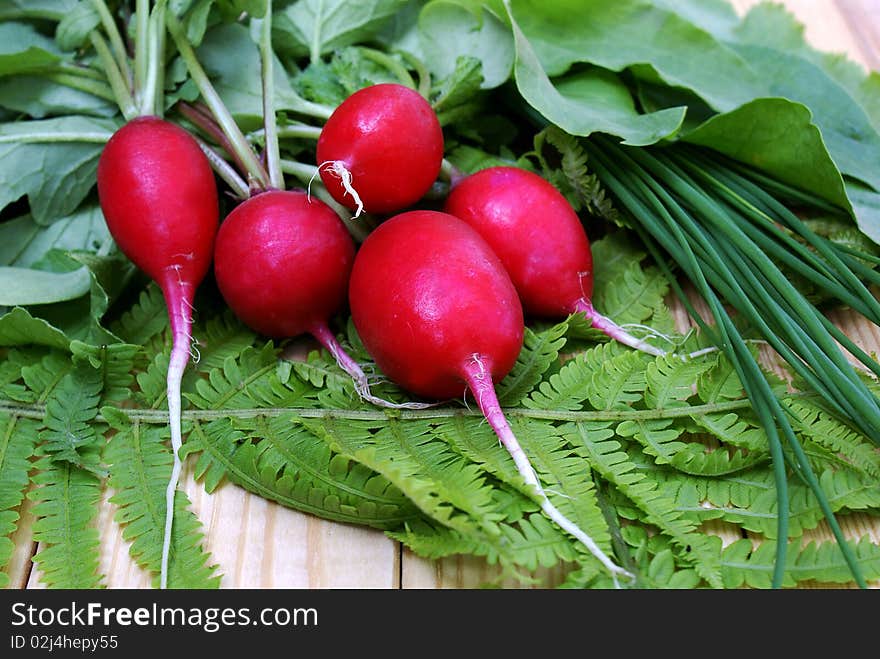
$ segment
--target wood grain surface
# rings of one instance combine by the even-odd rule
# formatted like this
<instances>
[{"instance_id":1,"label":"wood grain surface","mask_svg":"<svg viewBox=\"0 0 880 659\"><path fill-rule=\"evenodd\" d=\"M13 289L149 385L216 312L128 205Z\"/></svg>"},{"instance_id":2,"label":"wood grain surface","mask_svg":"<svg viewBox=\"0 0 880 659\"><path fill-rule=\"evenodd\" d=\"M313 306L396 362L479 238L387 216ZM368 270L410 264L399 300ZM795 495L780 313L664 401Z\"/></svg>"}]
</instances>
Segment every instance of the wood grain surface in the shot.
<instances>
[{"instance_id":1,"label":"wood grain surface","mask_svg":"<svg viewBox=\"0 0 880 659\"><path fill-rule=\"evenodd\" d=\"M210 495L192 478L192 461L188 462L180 484L193 502L193 510L205 525L207 547L222 572L222 588L323 588L432 589L477 587L498 574L478 558L468 557L429 561L416 557L379 531L327 521L277 505L226 482ZM806 40L821 50L844 53L863 66L880 70L880 0L785 0L784 4L805 26ZM101 536L101 569L109 588L149 588L149 578L131 559L119 525L113 521L115 510L106 491L98 523ZM26 500L21 510L22 522L13 539L16 547L10 570L10 588L41 588L40 580L30 560L39 547L32 541L32 504ZM880 352L880 330L846 311L835 313L831 319L867 352ZM880 519L866 515L850 515L840 523L846 534L852 537L868 534L880 544ZM707 522L705 529L729 542L742 537L720 521ZM671 300L681 330L686 327L687 315ZM809 538L832 538L827 529L822 526L808 533ZM733 0L736 10L744 12L758 0ZM563 578L562 570L543 574L551 583ZM501 582L511 588L518 584Z\"/></svg>"}]
</instances>

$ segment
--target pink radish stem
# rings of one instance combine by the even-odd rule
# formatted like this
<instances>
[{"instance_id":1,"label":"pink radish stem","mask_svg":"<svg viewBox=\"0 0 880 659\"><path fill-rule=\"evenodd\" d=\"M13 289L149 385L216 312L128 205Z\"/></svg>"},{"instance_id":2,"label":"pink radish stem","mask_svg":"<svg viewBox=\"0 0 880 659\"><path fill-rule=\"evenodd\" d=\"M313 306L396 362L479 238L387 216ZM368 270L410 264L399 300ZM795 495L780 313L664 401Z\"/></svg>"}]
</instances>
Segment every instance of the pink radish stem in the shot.
<instances>
[{"instance_id":1,"label":"pink radish stem","mask_svg":"<svg viewBox=\"0 0 880 659\"><path fill-rule=\"evenodd\" d=\"M403 409L424 409L434 405L430 403L420 403L416 402L394 403L371 394L368 378L360 366L344 349L325 323L319 323L311 328L310 333L329 351L340 367L352 378L356 392L362 399L381 407Z\"/></svg>"},{"instance_id":2,"label":"pink radish stem","mask_svg":"<svg viewBox=\"0 0 880 659\"><path fill-rule=\"evenodd\" d=\"M167 396L173 458L172 473L166 488L166 513L160 573L160 588L165 589L167 584L175 495L182 466L179 454L182 443L181 416L181 382L190 354L193 302L195 290L191 283L181 280L177 266L169 266L165 272L165 277L161 285L169 315L172 338L172 347L167 375Z\"/></svg>"},{"instance_id":3,"label":"pink radish stem","mask_svg":"<svg viewBox=\"0 0 880 659\"><path fill-rule=\"evenodd\" d=\"M547 496L528 458L513 432L498 401L491 375L484 365L480 356L476 354L465 365L465 380L476 399L481 411L501 442L513 459L518 471L526 483L534 488L539 498L542 510L563 529L583 543L593 556L597 558L609 571L616 586L619 587L618 576L634 579L634 575L616 564L598 546L592 538L554 506Z\"/></svg>"},{"instance_id":4,"label":"pink radish stem","mask_svg":"<svg viewBox=\"0 0 880 659\"><path fill-rule=\"evenodd\" d=\"M575 312L582 312L591 321L591 325L616 341L633 348L655 356L665 356L668 352L630 334L609 318L597 312L591 302L584 298L580 298L575 304L574 308Z\"/></svg>"}]
</instances>

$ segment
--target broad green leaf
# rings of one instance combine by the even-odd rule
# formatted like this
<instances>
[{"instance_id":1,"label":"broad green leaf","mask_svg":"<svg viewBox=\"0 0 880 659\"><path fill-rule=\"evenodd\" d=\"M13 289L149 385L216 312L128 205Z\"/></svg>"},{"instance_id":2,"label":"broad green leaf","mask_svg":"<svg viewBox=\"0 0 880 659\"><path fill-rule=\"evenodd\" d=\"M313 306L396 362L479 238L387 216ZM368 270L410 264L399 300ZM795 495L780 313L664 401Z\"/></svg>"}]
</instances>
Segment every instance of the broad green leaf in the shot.
<instances>
[{"instance_id":1,"label":"broad green leaf","mask_svg":"<svg viewBox=\"0 0 880 659\"><path fill-rule=\"evenodd\" d=\"M260 56L257 44L253 40L247 28L239 23L219 26L208 31L197 53L200 62L210 77L217 92L229 110L246 131L262 127L262 87L260 76L254 73L260 71ZM296 109L301 100L294 92L283 67L277 59L274 68L276 97L275 108L279 111Z\"/></svg>"},{"instance_id":2,"label":"broad green leaf","mask_svg":"<svg viewBox=\"0 0 880 659\"><path fill-rule=\"evenodd\" d=\"M114 117L119 111L115 102L69 86L61 84L48 77L22 74L0 78L0 106L33 119L41 119L71 115L83 115L99 117Z\"/></svg>"},{"instance_id":3,"label":"broad green leaf","mask_svg":"<svg viewBox=\"0 0 880 659\"><path fill-rule=\"evenodd\" d=\"M678 2L653 3L648 0L559 0L552 2L541 0L511 0L512 13L547 74L551 76L560 75L576 63L585 62L618 72L636 64L648 64L666 84L694 89L717 110L729 110L755 97L763 82L745 60L708 32L686 19L693 11L678 13ZM493 7L507 0L494 0ZM688 2L692 9L698 5Z\"/></svg>"},{"instance_id":4,"label":"broad green leaf","mask_svg":"<svg viewBox=\"0 0 880 659\"><path fill-rule=\"evenodd\" d=\"M41 18L58 21L75 8L80 0L0 0L0 20L10 20L26 18Z\"/></svg>"},{"instance_id":5,"label":"broad green leaf","mask_svg":"<svg viewBox=\"0 0 880 659\"><path fill-rule=\"evenodd\" d=\"M572 135L587 136L595 132L606 132L622 137L625 143L635 145L651 144L675 134L683 119L686 108L672 108L649 114L640 114L635 108L631 94L619 78L611 72L594 67L571 74L555 83L550 80L529 41L514 22L513 29L516 51L515 74L517 87L525 99L549 121Z\"/></svg>"},{"instance_id":6,"label":"broad green leaf","mask_svg":"<svg viewBox=\"0 0 880 659\"><path fill-rule=\"evenodd\" d=\"M496 87L507 81L511 74L515 53L513 39L509 29L489 11L484 11L478 16L465 6L453 0L433 0L422 9L418 19L419 38L424 61L433 75L441 79L452 75L456 68L458 58L464 56L475 58L481 62L483 79L481 86L485 90Z\"/></svg>"},{"instance_id":7,"label":"broad green leaf","mask_svg":"<svg viewBox=\"0 0 880 659\"><path fill-rule=\"evenodd\" d=\"M81 46L88 38L89 33L101 23L100 15L92 2L81 2L59 22L55 35L56 42L61 49L66 51L73 50Z\"/></svg>"},{"instance_id":8,"label":"broad green leaf","mask_svg":"<svg viewBox=\"0 0 880 659\"><path fill-rule=\"evenodd\" d=\"M815 124L810 110L803 104L780 98L767 98L752 101L733 111L716 115L682 138L686 141L712 148L737 160L753 166L783 181L804 189L845 208L849 206L841 175L830 158L821 132Z\"/></svg>"},{"instance_id":9,"label":"broad green leaf","mask_svg":"<svg viewBox=\"0 0 880 659\"><path fill-rule=\"evenodd\" d=\"M17 22L0 23L0 76L3 76L38 71L57 63L61 58L54 43L51 39L40 34L29 24Z\"/></svg>"},{"instance_id":10,"label":"broad green leaf","mask_svg":"<svg viewBox=\"0 0 880 659\"><path fill-rule=\"evenodd\" d=\"M84 206L69 216L59 219L48 226L37 224L29 214L0 223L0 266L29 267L44 257L52 249L96 252L112 240L101 210L96 206Z\"/></svg>"},{"instance_id":11,"label":"broad green leaf","mask_svg":"<svg viewBox=\"0 0 880 659\"><path fill-rule=\"evenodd\" d=\"M98 159L105 143L117 127L115 121L79 116L71 116L51 119L0 124L0 209L27 194L33 218L40 224L48 224L73 212L94 186Z\"/></svg>"},{"instance_id":12,"label":"broad green leaf","mask_svg":"<svg viewBox=\"0 0 880 659\"><path fill-rule=\"evenodd\" d=\"M49 304L78 298L90 291L91 279L88 269L84 266L76 270L68 272L51 272L19 267L0 267L0 305L9 306L43 304Z\"/></svg>"},{"instance_id":13,"label":"broad green leaf","mask_svg":"<svg viewBox=\"0 0 880 659\"><path fill-rule=\"evenodd\" d=\"M12 346L41 345L65 350L69 349L70 341L63 331L42 318L35 317L27 310L21 307L15 307L0 317L0 346Z\"/></svg>"},{"instance_id":14,"label":"broad green leaf","mask_svg":"<svg viewBox=\"0 0 880 659\"><path fill-rule=\"evenodd\" d=\"M368 41L394 14L406 4L406 0L360 0L354 3L343 0L300 0L277 14L273 20L273 40L278 51L300 57L308 55L314 63L322 55L352 44Z\"/></svg>"},{"instance_id":15,"label":"broad green leaf","mask_svg":"<svg viewBox=\"0 0 880 659\"><path fill-rule=\"evenodd\" d=\"M802 103L810 109L813 123L819 128L828 151L841 172L864 181L876 189L880 189L880 137L863 109L848 95L847 90L816 65L798 56L759 46L743 45L735 48L762 77L767 90L761 95L782 97Z\"/></svg>"}]
</instances>

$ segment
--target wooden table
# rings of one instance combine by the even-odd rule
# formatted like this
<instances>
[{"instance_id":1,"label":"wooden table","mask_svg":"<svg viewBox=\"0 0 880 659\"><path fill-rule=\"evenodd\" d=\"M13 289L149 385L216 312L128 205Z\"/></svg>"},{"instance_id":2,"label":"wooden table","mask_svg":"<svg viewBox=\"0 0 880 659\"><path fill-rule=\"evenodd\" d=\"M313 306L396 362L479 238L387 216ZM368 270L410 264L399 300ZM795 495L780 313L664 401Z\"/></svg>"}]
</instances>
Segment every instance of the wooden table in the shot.
<instances>
[{"instance_id":1,"label":"wooden table","mask_svg":"<svg viewBox=\"0 0 880 659\"><path fill-rule=\"evenodd\" d=\"M434 562L418 558L378 531L331 522L282 507L227 483L210 495L193 479L190 461L180 483L192 500L193 508L205 526L207 547L222 570L222 588L313 588L424 589L477 587L496 573L477 558L452 558ZM850 58L869 68L880 70L880 0L785 0L784 4L802 21L807 40L819 49L847 53ZM109 588L148 588L150 579L131 559L119 525L113 522L114 506L107 501L111 493L106 492L98 523L102 540L101 571ZM41 588L38 574L32 568L31 558L39 548L32 538L32 502L26 501L21 512L22 522L14 540L16 547L10 570L10 588ZM880 330L841 311L832 319L865 350L880 352ZM848 516L843 523L844 533L853 537L868 534L880 544L880 520L866 516ZM708 529L724 538L727 531L721 522L710 523ZM744 12L758 0L733 0L737 9ZM809 534L813 537L832 537L822 526ZM675 309L683 330L686 316L680 309ZM548 574L550 581L561 575Z\"/></svg>"}]
</instances>

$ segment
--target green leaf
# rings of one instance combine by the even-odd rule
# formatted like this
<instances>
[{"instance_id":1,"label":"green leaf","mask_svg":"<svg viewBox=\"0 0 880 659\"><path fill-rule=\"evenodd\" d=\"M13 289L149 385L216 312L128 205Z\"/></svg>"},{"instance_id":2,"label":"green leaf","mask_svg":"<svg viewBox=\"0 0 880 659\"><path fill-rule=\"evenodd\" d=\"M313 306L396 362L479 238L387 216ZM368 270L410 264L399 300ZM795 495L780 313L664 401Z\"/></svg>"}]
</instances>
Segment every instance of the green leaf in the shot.
<instances>
[{"instance_id":1,"label":"green leaf","mask_svg":"<svg viewBox=\"0 0 880 659\"><path fill-rule=\"evenodd\" d=\"M44 319L35 317L27 310L21 307L17 307L0 316L0 346L11 346L40 345L67 350L70 342L64 331L54 326Z\"/></svg>"},{"instance_id":2,"label":"green leaf","mask_svg":"<svg viewBox=\"0 0 880 659\"><path fill-rule=\"evenodd\" d=\"M45 257L51 250L70 251L98 251L112 239L99 206L88 205L80 208L71 215L56 220L48 226L38 224L29 214L0 223L0 266L14 266L28 268Z\"/></svg>"},{"instance_id":3,"label":"green leaf","mask_svg":"<svg viewBox=\"0 0 880 659\"><path fill-rule=\"evenodd\" d=\"M0 23L0 77L42 70L62 60L52 40L42 35L32 26L26 23L14 22Z\"/></svg>"},{"instance_id":4,"label":"green leaf","mask_svg":"<svg viewBox=\"0 0 880 659\"><path fill-rule=\"evenodd\" d=\"M436 78L443 79L452 76L458 68L458 59L463 57L476 59L481 65L482 79L477 86L483 89L491 89L499 86L508 80L511 74L515 55L513 39L510 32L498 18L488 11L475 12L464 3L453 0L434 0L423 7L419 15L418 26L420 49L425 63Z\"/></svg>"},{"instance_id":5,"label":"green leaf","mask_svg":"<svg viewBox=\"0 0 880 659\"><path fill-rule=\"evenodd\" d=\"M628 144L637 145L650 144L671 136L679 129L685 113L684 108L662 110L651 114L640 114L636 109L630 92L613 72L594 67L570 74L554 83L548 75L526 36L514 21L513 30L516 49L515 74L517 88L527 102L550 122L573 135L587 136L595 132L604 132L619 136Z\"/></svg>"},{"instance_id":6,"label":"green leaf","mask_svg":"<svg viewBox=\"0 0 880 659\"><path fill-rule=\"evenodd\" d=\"M456 61L455 67L449 75L441 80L431 103L435 110L439 112L472 101L474 96L479 90L483 81L483 76L479 60L472 57L460 56Z\"/></svg>"},{"instance_id":7,"label":"green leaf","mask_svg":"<svg viewBox=\"0 0 880 659\"><path fill-rule=\"evenodd\" d=\"M525 38L532 44L536 58L548 75L558 76L580 61L619 72L635 64L649 64L655 74L668 85L694 89L715 108L724 112L760 95L755 91L761 88L762 81L743 58L712 35L689 20L690 15L678 11L678 3L657 3L646 0L618 0L614 3L603 0L561 0L550 2L539 0L511 0L513 14Z\"/></svg>"},{"instance_id":8,"label":"green leaf","mask_svg":"<svg viewBox=\"0 0 880 659\"><path fill-rule=\"evenodd\" d=\"M80 0L0 0L0 20L8 20L24 18L41 18L58 21L74 9Z\"/></svg>"},{"instance_id":9,"label":"green leaf","mask_svg":"<svg viewBox=\"0 0 880 659\"><path fill-rule=\"evenodd\" d=\"M17 267L0 267L0 305L11 306L39 304L48 304L77 298L88 292L91 286L91 278L88 268L84 267L68 272L53 272Z\"/></svg>"},{"instance_id":10,"label":"green leaf","mask_svg":"<svg viewBox=\"0 0 880 659\"><path fill-rule=\"evenodd\" d=\"M380 30L384 23L406 4L406 0L365 0L357 2L347 2L343 0L301 0L276 13L273 22L273 39L279 51L296 57L307 56L315 63L322 55L353 44L367 41Z\"/></svg>"},{"instance_id":11,"label":"green leaf","mask_svg":"<svg viewBox=\"0 0 880 659\"><path fill-rule=\"evenodd\" d=\"M90 32L100 24L101 20L100 15L92 2L78 2L72 11L65 15L56 27L55 38L58 45L62 50L68 51L77 49L87 41Z\"/></svg>"},{"instance_id":12,"label":"green leaf","mask_svg":"<svg viewBox=\"0 0 880 659\"><path fill-rule=\"evenodd\" d=\"M105 143L113 133L117 125L114 121L80 116L70 116L61 118L0 124L0 209L27 194L34 220L40 224L47 224L72 214L94 186L98 159Z\"/></svg>"}]
</instances>

